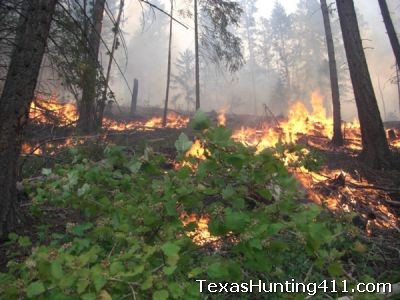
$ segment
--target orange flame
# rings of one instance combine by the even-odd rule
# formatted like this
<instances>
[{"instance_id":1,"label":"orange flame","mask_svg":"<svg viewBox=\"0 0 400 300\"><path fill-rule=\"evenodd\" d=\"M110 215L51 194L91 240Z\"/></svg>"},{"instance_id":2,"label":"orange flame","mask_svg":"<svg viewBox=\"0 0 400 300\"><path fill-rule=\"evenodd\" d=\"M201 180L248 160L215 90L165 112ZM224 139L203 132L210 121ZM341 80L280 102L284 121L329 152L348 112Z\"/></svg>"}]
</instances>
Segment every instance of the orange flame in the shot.
<instances>
[{"instance_id":1,"label":"orange flame","mask_svg":"<svg viewBox=\"0 0 400 300\"><path fill-rule=\"evenodd\" d=\"M29 116L34 123L47 124L57 124L62 126L73 125L78 119L78 112L76 106L72 103L68 102L64 103L60 102L54 95L47 99L38 95L31 105ZM128 122L112 120L108 118L104 118L103 123L105 128L109 130L119 131L136 130L152 130L156 128L162 128L162 117L154 117L147 121L128 121ZM189 117L179 115L171 111L167 116L166 128L177 128L177 129L186 127L189 122Z\"/></svg>"},{"instance_id":2,"label":"orange flame","mask_svg":"<svg viewBox=\"0 0 400 300\"><path fill-rule=\"evenodd\" d=\"M196 223L197 226L194 231L188 232L187 235L192 238L193 242L198 245L204 245L209 243L218 241L219 239L218 237L211 235L211 234L208 228L209 218L207 215L198 217L196 214L193 214L189 215L185 212L180 215L180 219L183 225L185 226L191 223Z\"/></svg>"},{"instance_id":3,"label":"orange flame","mask_svg":"<svg viewBox=\"0 0 400 300\"><path fill-rule=\"evenodd\" d=\"M219 113L217 118L218 122L218 125L221 126L226 126L226 122L225 109L221 109Z\"/></svg>"}]
</instances>

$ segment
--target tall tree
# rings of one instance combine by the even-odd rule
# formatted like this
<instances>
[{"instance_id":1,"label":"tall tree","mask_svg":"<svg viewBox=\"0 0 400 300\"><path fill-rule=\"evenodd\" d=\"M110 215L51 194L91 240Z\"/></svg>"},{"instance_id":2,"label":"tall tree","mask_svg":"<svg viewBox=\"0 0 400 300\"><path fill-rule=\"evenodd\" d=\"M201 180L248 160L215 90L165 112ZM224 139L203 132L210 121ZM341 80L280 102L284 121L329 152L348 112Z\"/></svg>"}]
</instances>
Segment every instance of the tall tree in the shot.
<instances>
[{"instance_id":1,"label":"tall tree","mask_svg":"<svg viewBox=\"0 0 400 300\"><path fill-rule=\"evenodd\" d=\"M30 104L33 98L39 72L46 46L52 18L55 10L56 0L25 0L23 3L24 9L20 17L20 23L16 33L15 45L11 58L3 91L0 100L0 166L2 170L0 174L0 239L5 237L8 232L15 226L16 218L16 214L15 207L17 195L16 183L17 179L17 162L21 148L21 135L28 116Z\"/></svg>"},{"instance_id":2,"label":"tall tree","mask_svg":"<svg viewBox=\"0 0 400 300\"><path fill-rule=\"evenodd\" d=\"M254 112L255 116L258 112L257 101L256 89L255 82L255 69L256 65L255 52L254 54L255 48L255 26L256 28L255 14L257 13L257 9L256 4L257 0L243 0L244 13L243 14L243 20L248 52L249 56L248 57L248 63L250 71L253 98Z\"/></svg>"},{"instance_id":3,"label":"tall tree","mask_svg":"<svg viewBox=\"0 0 400 300\"><path fill-rule=\"evenodd\" d=\"M331 87L333 110L333 127L334 131L333 134L332 143L337 146L343 145L343 138L341 124L340 96L339 89L337 69L335 53L334 45L331 27L330 20L329 11L326 0L321 0L321 6L324 24L328 54L330 75Z\"/></svg>"},{"instance_id":4,"label":"tall tree","mask_svg":"<svg viewBox=\"0 0 400 300\"><path fill-rule=\"evenodd\" d=\"M194 16L195 36L195 79L196 103L196 110L200 109L200 72L199 51L199 38L198 9L198 0L194 0Z\"/></svg>"},{"instance_id":5,"label":"tall tree","mask_svg":"<svg viewBox=\"0 0 400 300\"><path fill-rule=\"evenodd\" d=\"M165 127L167 123L168 102L169 102L170 81L171 75L171 54L172 48L171 50L172 43L173 23L173 1L175 0L171 0L170 14L169 43L168 51L167 76L166 94L164 107L163 120L163 127Z\"/></svg>"},{"instance_id":6,"label":"tall tree","mask_svg":"<svg viewBox=\"0 0 400 300\"><path fill-rule=\"evenodd\" d=\"M381 12L384 22L390 41L395 57L396 57L397 66L400 70L400 45L399 40L396 33L395 28L392 21L386 0L378 0Z\"/></svg>"},{"instance_id":7,"label":"tall tree","mask_svg":"<svg viewBox=\"0 0 400 300\"><path fill-rule=\"evenodd\" d=\"M195 37L195 66L196 88L196 109L200 109L200 66L199 41L200 39L204 51L209 59L214 63L218 64L222 63L229 71L234 72L238 70L243 64L243 57L241 51L241 39L234 34L232 28L239 26L240 18L243 11L238 2L225 0L194 0ZM201 25L199 21L201 16Z\"/></svg>"},{"instance_id":8,"label":"tall tree","mask_svg":"<svg viewBox=\"0 0 400 300\"><path fill-rule=\"evenodd\" d=\"M363 47L353 0L336 0L339 17L350 74L354 92L361 130L362 142L363 149L360 157L370 166L374 168L383 168L390 167L390 160L391 154L389 148L377 102L369 72L367 63Z\"/></svg>"},{"instance_id":9,"label":"tall tree","mask_svg":"<svg viewBox=\"0 0 400 300\"><path fill-rule=\"evenodd\" d=\"M83 78L85 85L83 86L82 99L80 104L78 126L82 133L92 133L97 129L96 118L96 102L97 92L96 88L98 68L98 57L101 40L101 36L103 17L105 5L105 0L96 0L94 3L92 17L92 24L89 36L88 55L87 64L84 71Z\"/></svg>"},{"instance_id":10,"label":"tall tree","mask_svg":"<svg viewBox=\"0 0 400 300\"><path fill-rule=\"evenodd\" d=\"M180 53L175 64L176 74L172 75L171 85L171 89L176 91L176 93L172 100L175 105L177 104L180 99L186 102L187 111L191 110L192 105L195 104L195 89L193 88L195 84L195 78L194 74L195 66L194 62L195 58L194 54L191 50L187 49Z\"/></svg>"},{"instance_id":11,"label":"tall tree","mask_svg":"<svg viewBox=\"0 0 400 300\"><path fill-rule=\"evenodd\" d=\"M120 24L123 11L124 7L124 0L120 0L120 4L118 14L113 30L114 33L112 47L109 54L109 60L105 80L102 95L99 101L97 111L97 127L99 130L102 126L104 111L107 99L108 86L110 77L112 64L114 59L114 53L118 46L118 36L120 32Z\"/></svg>"},{"instance_id":12,"label":"tall tree","mask_svg":"<svg viewBox=\"0 0 400 300\"><path fill-rule=\"evenodd\" d=\"M274 61L277 69L281 75L282 79L285 83L288 90L291 91L291 75L290 71L294 61L295 56L294 53L295 50L292 44L292 22L291 18L287 14L283 6L278 2L276 2L271 15L270 21L270 25L273 29L271 32L270 40Z\"/></svg>"}]
</instances>

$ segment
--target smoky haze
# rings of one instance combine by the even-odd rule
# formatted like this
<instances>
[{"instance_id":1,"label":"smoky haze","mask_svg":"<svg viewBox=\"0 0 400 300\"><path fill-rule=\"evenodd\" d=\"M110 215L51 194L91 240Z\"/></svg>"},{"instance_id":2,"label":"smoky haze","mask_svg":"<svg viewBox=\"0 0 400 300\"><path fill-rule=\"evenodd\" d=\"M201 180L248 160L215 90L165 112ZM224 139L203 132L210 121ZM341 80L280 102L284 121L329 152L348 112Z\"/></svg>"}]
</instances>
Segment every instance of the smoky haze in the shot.
<instances>
[{"instance_id":1,"label":"smoky haze","mask_svg":"<svg viewBox=\"0 0 400 300\"><path fill-rule=\"evenodd\" d=\"M202 49L201 54L201 104L203 110L223 110L234 113L262 113L262 103L267 104L276 115L285 114L291 101L302 100L309 106L310 93L318 89L324 97L327 110L331 112L331 102L328 63L322 16L318 0L262 1L241 0L244 12L239 28L230 29L242 38L242 46L245 65L237 72L231 73L207 60L207 53ZM166 85L169 24L169 17L135 1L130 1L125 10L123 26L128 55L127 62L122 50L117 50L116 58L123 67L128 84L132 85L134 77L139 80L138 106L163 106ZM395 79L395 60L382 19L377 0L359 0L355 2L371 76L382 117L386 121L399 119L399 96ZM172 47L172 75L170 108L194 111L194 74L194 37L193 20L190 16L192 8L191 0L180 0L175 3L174 16L189 28L187 29L174 21ZM356 110L342 42L337 14L335 9L331 15L331 23L333 28L341 92L342 116L344 120L353 120L356 116ZM118 71L114 68L111 85L120 104L129 106L130 100L129 90ZM399 3L395 0L389 0L388 3L397 32L400 28ZM167 11L171 8L168 0L154 0L152 3ZM280 39L283 35L285 42L284 50ZM284 11L277 9L278 5Z\"/></svg>"}]
</instances>

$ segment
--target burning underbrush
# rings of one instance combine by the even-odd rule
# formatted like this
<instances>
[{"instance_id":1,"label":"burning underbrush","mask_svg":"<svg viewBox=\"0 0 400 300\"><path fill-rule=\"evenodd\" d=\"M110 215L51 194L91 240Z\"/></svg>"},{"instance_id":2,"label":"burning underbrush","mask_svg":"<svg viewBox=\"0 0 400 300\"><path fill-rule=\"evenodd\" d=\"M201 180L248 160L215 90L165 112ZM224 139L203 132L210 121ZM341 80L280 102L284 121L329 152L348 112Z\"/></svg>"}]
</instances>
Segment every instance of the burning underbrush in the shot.
<instances>
[{"instance_id":1,"label":"burning underbrush","mask_svg":"<svg viewBox=\"0 0 400 300\"><path fill-rule=\"evenodd\" d=\"M49 99L37 96L31 105L29 116L32 123L37 124L45 124L59 126L70 126L75 127L78 119L78 112L76 106L69 102L60 102L56 97L52 96ZM161 117L154 117L144 121L132 120L116 120L109 118L105 118L103 121L104 129L108 131L153 130L163 128L162 119ZM166 128L175 128L177 129L186 127L189 121L189 118L173 112L170 112L167 116Z\"/></svg>"},{"instance_id":2,"label":"burning underbrush","mask_svg":"<svg viewBox=\"0 0 400 300\"><path fill-rule=\"evenodd\" d=\"M166 165L167 157L148 148L141 152L134 152L119 146L106 146L100 159L95 160L90 153L74 152L72 163L62 163L51 169L45 169L40 180L27 180L27 191L32 200L30 209L40 219L46 208L53 206L68 210L76 210L86 219L79 224L67 223L64 231L50 236L51 242L46 244L37 241L28 258L10 263L8 274L0 274L0 292L9 299L22 298L39 284L40 292L50 297L62 294L70 298L76 298L85 293L108 295L118 298L131 297L150 299L154 293L163 293L184 300L198 294L198 286L193 287L193 281L198 278L220 282L246 282L250 280L262 280L266 282L282 282L292 277L298 282L316 282L320 279L355 282L390 280L396 271L381 274L399 261L394 255L383 262L375 257L368 241L364 240L356 227L352 226L353 215L346 213L334 213L306 200L293 174L298 169L319 174L305 162L311 153L298 146L284 145L262 150L244 145L231 139L231 131L224 126L208 127L203 116L198 112L193 121L194 128L203 128L196 133L197 139L193 142L183 132L175 142L177 153L175 167ZM335 186L345 189L356 183L345 179L345 175L311 188L313 192L325 195L323 199L336 196ZM14 242L27 245L26 238L12 237ZM293 161L282 161L281 155L299 157ZM45 228L41 227L40 236L46 236ZM383 219L375 211L376 219ZM366 226L372 230L376 224ZM341 297L340 292L331 297Z\"/></svg>"},{"instance_id":3,"label":"burning underbrush","mask_svg":"<svg viewBox=\"0 0 400 300\"><path fill-rule=\"evenodd\" d=\"M322 98L318 93L313 93L311 99L312 111L308 110L302 102L295 102L290 107L287 120L277 120L273 115L258 128L252 127L243 127L234 131L232 135L233 139L248 147L256 149L256 153L260 153L266 149L274 149L288 145L303 144L307 147L295 152L286 149L277 156L281 159L302 185L307 194L307 198L335 212L351 212L359 215L362 220L358 224L372 234L374 228L390 228L399 231L398 211L400 206L400 192L396 186L384 185L380 186L373 180L373 176L366 177L359 174L356 166L322 166L318 169L299 166L299 161L303 162L307 159L312 163L316 162L313 156L316 150L322 153L340 153L352 156L356 155L361 148L361 140L358 122L343 123L343 130L346 144L342 147L334 147L329 143L333 130L332 119L328 117L324 108ZM162 127L162 119L158 117L153 117L147 120L116 120L108 118L104 120L104 133L99 135L86 137L80 136L61 138L56 137L49 141L38 143L25 143L22 147L22 153L33 155L55 155L66 148L84 144L88 142L107 143L112 135L121 132L139 132L150 134L158 132ZM47 99L39 98L32 103L30 117L34 124L54 124L67 127L75 127L77 119L77 111L75 106L69 103L61 103L54 98ZM176 169L188 167L194 170L199 167L199 162L207 160L209 153L200 139L196 139L185 155L190 160L179 162L172 162ZM200 244L205 240L214 241L207 228L208 216L189 215L181 219L185 222L194 218L198 218L197 223L203 225L199 227L197 234L204 237L202 239L194 238ZM180 129L187 127L189 118L171 112L168 116L167 128ZM400 145L400 133L398 129L391 129L389 139L392 148L397 149ZM229 124L231 120L222 111L216 119L221 126ZM344 164L348 164L345 159Z\"/></svg>"}]
</instances>

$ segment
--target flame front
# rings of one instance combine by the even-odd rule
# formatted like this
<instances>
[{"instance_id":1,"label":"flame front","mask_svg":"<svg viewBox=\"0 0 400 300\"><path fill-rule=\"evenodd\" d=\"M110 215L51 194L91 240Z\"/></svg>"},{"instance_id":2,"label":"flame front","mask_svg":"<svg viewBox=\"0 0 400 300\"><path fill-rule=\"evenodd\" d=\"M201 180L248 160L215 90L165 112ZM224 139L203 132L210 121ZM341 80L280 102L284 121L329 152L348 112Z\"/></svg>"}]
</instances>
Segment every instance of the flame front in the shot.
<instances>
[{"instance_id":1,"label":"flame front","mask_svg":"<svg viewBox=\"0 0 400 300\"><path fill-rule=\"evenodd\" d=\"M31 105L30 110L29 117L32 122L42 124L56 124L62 126L75 126L78 119L78 112L76 107L73 103L67 102L64 103L57 100L56 96L52 96L48 99L40 96L37 96ZM102 119L105 129L109 130L118 131L141 130L152 130L160 128L163 128L162 119L161 117L154 117L146 121L118 121L107 118ZM189 122L189 118L170 111L167 116L166 128L177 128L175 129L185 128Z\"/></svg>"}]
</instances>

